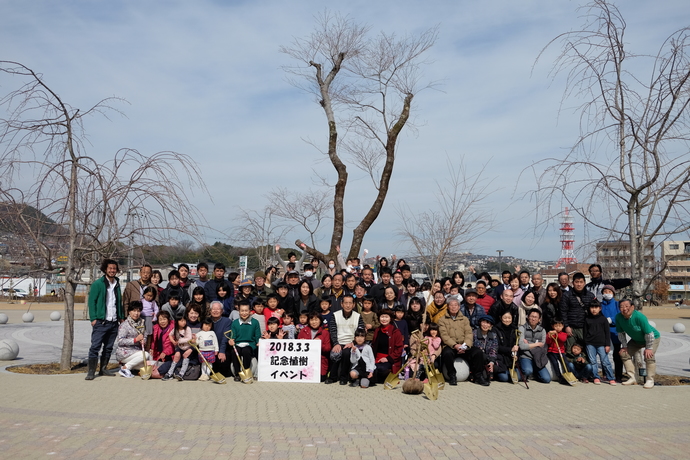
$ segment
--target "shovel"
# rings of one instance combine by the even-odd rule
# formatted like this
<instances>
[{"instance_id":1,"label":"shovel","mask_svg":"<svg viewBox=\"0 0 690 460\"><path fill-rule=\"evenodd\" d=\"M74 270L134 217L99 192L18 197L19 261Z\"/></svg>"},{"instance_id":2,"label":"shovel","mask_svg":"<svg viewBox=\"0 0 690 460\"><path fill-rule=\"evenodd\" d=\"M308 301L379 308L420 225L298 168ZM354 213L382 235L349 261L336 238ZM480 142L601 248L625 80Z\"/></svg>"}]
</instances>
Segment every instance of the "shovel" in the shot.
<instances>
[{"instance_id":1,"label":"shovel","mask_svg":"<svg viewBox=\"0 0 690 460\"><path fill-rule=\"evenodd\" d=\"M254 379L251 369L244 368L241 358L235 346L233 344L233 348L238 360L240 369L241 369L238 374L240 376L242 383L249 384L253 383Z\"/></svg>"},{"instance_id":2,"label":"shovel","mask_svg":"<svg viewBox=\"0 0 690 460\"><path fill-rule=\"evenodd\" d=\"M439 385L435 375L432 372L430 368L426 359L424 359L424 364L428 379L428 383L425 383L423 391L426 397L430 400L437 400L438 398Z\"/></svg>"},{"instance_id":3,"label":"shovel","mask_svg":"<svg viewBox=\"0 0 690 460\"><path fill-rule=\"evenodd\" d=\"M390 372L384 382L384 389L388 390L392 390L400 384L400 380L399 377L400 373L405 371L407 367L411 360L410 356L403 365L398 373Z\"/></svg>"},{"instance_id":4,"label":"shovel","mask_svg":"<svg viewBox=\"0 0 690 460\"><path fill-rule=\"evenodd\" d=\"M144 380L149 380L152 374L152 366L148 365L146 353L144 347L144 341L141 342L141 343L143 358L144 359L143 363L144 363L142 368L140 369L139 373L140 377Z\"/></svg>"},{"instance_id":5,"label":"shovel","mask_svg":"<svg viewBox=\"0 0 690 460\"><path fill-rule=\"evenodd\" d=\"M210 364L203 355L197 346L197 345L189 343L197 352L206 366L207 366L210 371L210 377L213 382L220 384L226 384L226 379L222 374L214 372Z\"/></svg>"},{"instance_id":6,"label":"shovel","mask_svg":"<svg viewBox=\"0 0 690 460\"><path fill-rule=\"evenodd\" d=\"M517 372L515 368L517 360L517 352L515 352L513 356L513 365L509 372L510 373L510 377L513 384L518 384L519 380ZM517 329L516 331L516 344L514 345L518 346L520 333Z\"/></svg>"},{"instance_id":7,"label":"shovel","mask_svg":"<svg viewBox=\"0 0 690 460\"><path fill-rule=\"evenodd\" d=\"M563 366L563 370L562 375L566 381L569 385L573 386L579 381L572 372L569 372L561 352L558 342L557 335L554 339L558 349L560 358Z\"/></svg>"},{"instance_id":8,"label":"shovel","mask_svg":"<svg viewBox=\"0 0 690 460\"><path fill-rule=\"evenodd\" d=\"M430 361L428 355L423 355L423 359L425 362L425 367L427 372L427 376L430 383L434 381L439 391L445 389L445 380L442 373L434 367L434 366Z\"/></svg>"}]
</instances>

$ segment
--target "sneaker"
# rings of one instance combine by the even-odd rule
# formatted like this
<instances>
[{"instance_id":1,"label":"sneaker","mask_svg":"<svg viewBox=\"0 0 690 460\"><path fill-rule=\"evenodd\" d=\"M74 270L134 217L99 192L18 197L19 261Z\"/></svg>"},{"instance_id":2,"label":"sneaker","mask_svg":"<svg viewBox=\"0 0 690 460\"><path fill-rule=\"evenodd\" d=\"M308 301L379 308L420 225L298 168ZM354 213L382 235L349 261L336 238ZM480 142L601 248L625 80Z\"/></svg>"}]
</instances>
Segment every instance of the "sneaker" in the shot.
<instances>
[{"instance_id":1,"label":"sneaker","mask_svg":"<svg viewBox=\"0 0 690 460\"><path fill-rule=\"evenodd\" d=\"M174 378L178 381L183 381L183 377L178 373L174 375Z\"/></svg>"},{"instance_id":2,"label":"sneaker","mask_svg":"<svg viewBox=\"0 0 690 460\"><path fill-rule=\"evenodd\" d=\"M360 381L359 379L355 379L348 385L351 387L356 387L360 385Z\"/></svg>"},{"instance_id":3,"label":"sneaker","mask_svg":"<svg viewBox=\"0 0 690 460\"><path fill-rule=\"evenodd\" d=\"M201 381L206 381L210 380L209 376L205 375L207 374L202 374L199 379Z\"/></svg>"},{"instance_id":4,"label":"sneaker","mask_svg":"<svg viewBox=\"0 0 690 460\"><path fill-rule=\"evenodd\" d=\"M129 369L125 368L121 368L119 372L118 372L122 377L129 378L134 378L134 376Z\"/></svg>"},{"instance_id":5,"label":"sneaker","mask_svg":"<svg viewBox=\"0 0 690 460\"><path fill-rule=\"evenodd\" d=\"M650 389L654 387L654 381L652 378L648 378L643 386L643 388L648 389Z\"/></svg>"},{"instance_id":6,"label":"sneaker","mask_svg":"<svg viewBox=\"0 0 690 460\"><path fill-rule=\"evenodd\" d=\"M331 379L332 378L327 378L326 380L325 378L324 384L331 384L335 383L335 380Z\"/></svg>"},{"instance_id":7,"label":"sneaker","mask_svg":"<svg viewBox=\"0 0 690 460\"><path fill-rule=\"evenodd\" d=\"M239 382L241 381L241 377L239 375L235 375L233 378L233 379L235 382Z\"/></svg>"},{"instance_id":8,"label":"sneaker","mask_svg":"<svg viewBox=\"0 0 690 460\"><path fill-rule=\"evenodd\" d=\"M609 383L612 387L613 386L617 385L617 384L616 380L610 380Z\"/></svg>"},{"instance_id":9,"label":"sneaker","mask_svg":"<svg viewBox=\"0 0 690 460\"><path fill-rule=\"evenodd\" d=\"M172 376L168 374L166 374L160 379L163 381L168 381L172 379Z\"/></svg>"},{"instance_id":10,"label":"sneaker","mask_svg":"<svg viewBox=\"0 0 690 460\"><path fill-rule=\"evenodd\" d=\"M584 378L581 380L583 384L585 384L589 383L589 380L585 378Z\"/></svg>"},{"instance_id":11,"label":"sneaker","mask_svg":"<svg viewBox=\"0 0 690 460\"><path fill-rule=\"evenodd\" d=\"M339 384L342 386L343 385L347 385L348 383L348 381L346 380L340 380Z\"/></svg>"},{"instance_id":12,"label":"sneaker","mask_svg":"<svg viewBox=\"0 0 690 460\"><path fill-rule=\"evenodd\" d=\"M593 381L593 382L595 385L599 385L601 383L600 379L596 378Z\"/></svg>"}]
</instances>

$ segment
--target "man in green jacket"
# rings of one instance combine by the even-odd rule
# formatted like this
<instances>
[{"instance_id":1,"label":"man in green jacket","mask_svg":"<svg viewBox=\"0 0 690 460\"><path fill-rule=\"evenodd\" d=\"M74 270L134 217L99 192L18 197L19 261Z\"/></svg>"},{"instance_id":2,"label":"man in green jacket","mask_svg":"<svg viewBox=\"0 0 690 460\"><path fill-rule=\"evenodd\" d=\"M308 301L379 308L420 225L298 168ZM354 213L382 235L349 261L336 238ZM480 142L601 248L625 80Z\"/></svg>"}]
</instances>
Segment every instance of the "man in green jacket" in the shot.
<instances>
[{"instance_id":1,"label":"man in green jacket","mask_svg":"<svg viewBox=\"0 0 690 460\"><path fill-rule=\"evenodd\" d=\"M99 352L103 346L103 351L101 355L99 376L115 376L113 372L107 370L107 366L111 356L118 331L119 324L125 317L122 302L119 281L116 275L119 270L118 262L111 259L105 259L102 263L100 269L105 275L92 283L89 294L88 305L92 328L91 343L88 358L88 371L85 380L93 380L98 363Z\"/></svg>"},{"instance_id":2,"label":"man in green jacket","mask_svg":"<svg viewBox=\"0 0 690 460\"><path fill-rule=\"evenodd\" d=\"M621 384L626 385L632 385L636 383L635 370L631 357L635 355L639 350L644 349L643 353L647 372L644 388L649 389L654 387L654 377L656 370L655 354L660 342L660 334L649 322L645 315L635 309L630 300L621 300L619 304L620 313L616 315L615 320L616 328L621 345L620 354L624 367L630 378ZM626 343L626 334L632 339Z\"/></svg>"}]
</instances>

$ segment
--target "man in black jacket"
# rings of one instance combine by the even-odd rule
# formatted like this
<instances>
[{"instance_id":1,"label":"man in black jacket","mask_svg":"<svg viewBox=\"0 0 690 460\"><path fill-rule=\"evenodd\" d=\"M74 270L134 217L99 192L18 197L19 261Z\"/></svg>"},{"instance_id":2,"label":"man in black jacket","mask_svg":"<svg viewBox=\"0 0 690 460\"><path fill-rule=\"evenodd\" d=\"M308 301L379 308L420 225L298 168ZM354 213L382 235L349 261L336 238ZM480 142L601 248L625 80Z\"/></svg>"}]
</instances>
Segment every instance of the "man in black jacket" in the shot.
<instances>
[{"instance_id":1,"label":"man in black jacket","mask_svg":"<svg viewBox=\"0 0 690 460\"><path fill-rule=\"evenodd\" d=\"M598 264L591 264L588 270L590 274L591 281L586 286L587 291L592 292L598 301L602 303L603 297L602 291L605 285L611 285L617 290L632 285L632 280L628 278L614 279L610 279L604 280L602 276L602 267Z\"/></svg>"},{"instance_id":2,"label":"man in black jacket","mask_svg":"<svg viewBox=\"0 0 690 460\"><path fill-rule=\"evenodd\" d=\"M385 289L389 286L393 287L397 298L399 292L397 287L390 282L391 281L392 273L391 269L387 267L383 267L380 271L381 282L373 286L369 292L369 295L372 295L377 303L377 305L382 305L385 301L384 293Z\"/></svg>"},{"instance_id":3,"label":"man in black jacket","mask_svg":"<svg viewBox=\"0 0 690 460\"><path fill-rule=\"evenodd\" d=\"M585 277L583 273L578 272L573 275L573 285L571 290L564 292L561 300L560 309L565 328L565 331L568 335L567 349L569 350L573 343L578 342L584 347L584 331L585 319L590 306L593 303L598 302L594 294L585 289Z\"/></svg>"}]
</instances>

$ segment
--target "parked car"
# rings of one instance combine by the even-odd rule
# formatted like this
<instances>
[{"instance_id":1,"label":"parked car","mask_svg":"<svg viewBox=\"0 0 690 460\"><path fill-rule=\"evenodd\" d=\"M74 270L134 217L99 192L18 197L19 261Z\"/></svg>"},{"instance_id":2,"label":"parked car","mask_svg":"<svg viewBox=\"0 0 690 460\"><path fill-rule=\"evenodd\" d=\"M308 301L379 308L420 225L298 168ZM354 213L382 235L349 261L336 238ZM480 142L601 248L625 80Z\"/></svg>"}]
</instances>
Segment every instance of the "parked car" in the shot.
<instances>
[{"instance_id":1,"label":"parked car","mask_svg":"<svg viewBox=\"0 0 690 460\"><path fill-rule=\"evenodd\" d=\"M18 288L3 288L2 291L2 295L8 297L12 296L16 298L24 298L28 296L28 294L25 290Z\"/></svg>"}]
</instances>

